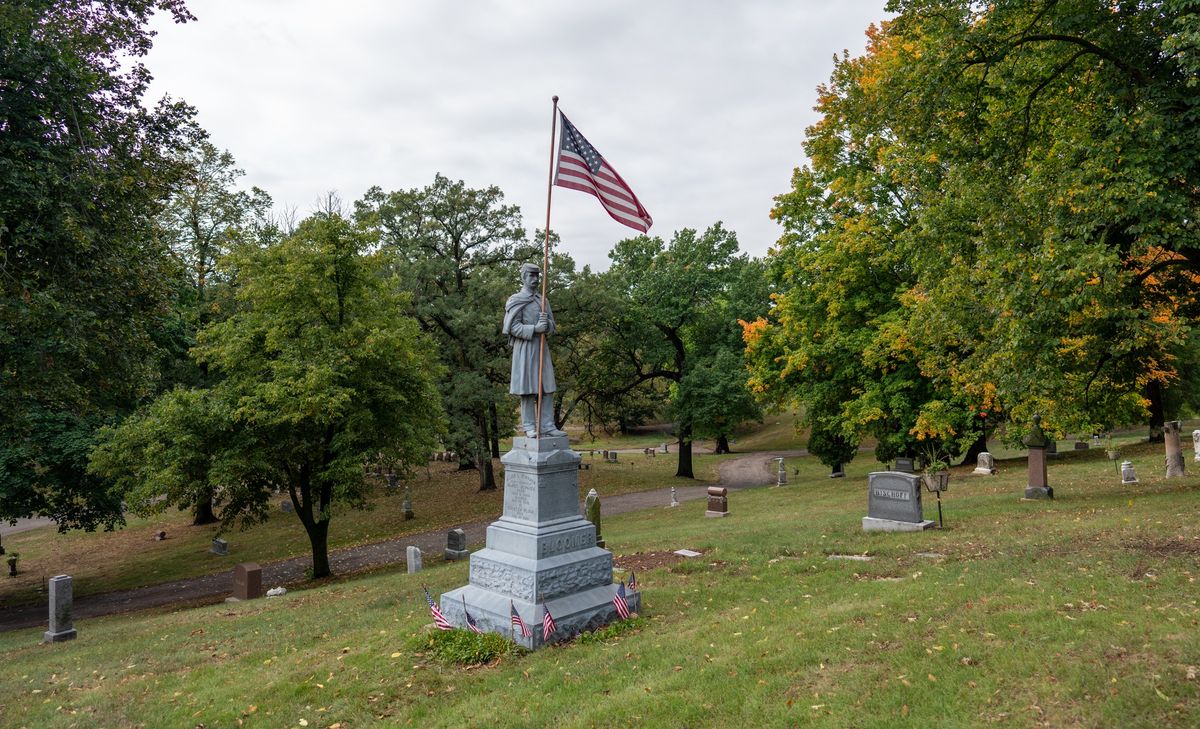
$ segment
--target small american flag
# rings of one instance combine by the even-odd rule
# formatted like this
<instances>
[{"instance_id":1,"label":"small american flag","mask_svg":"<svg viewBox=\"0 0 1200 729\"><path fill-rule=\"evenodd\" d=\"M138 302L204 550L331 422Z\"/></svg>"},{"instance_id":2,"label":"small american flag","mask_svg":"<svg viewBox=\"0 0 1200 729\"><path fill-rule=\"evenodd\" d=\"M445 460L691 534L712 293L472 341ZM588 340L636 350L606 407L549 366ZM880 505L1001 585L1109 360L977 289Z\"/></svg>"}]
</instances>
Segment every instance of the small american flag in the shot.
<instances>
[{"instance_id":1,"label":"small american flag","mask_svg":"<svg viewBox=\"0 0 1200 729\"><path fill-rule=\"evenodd\" d=\"M632 592L637 591L637 584L636 573L632 570L628 581L628 590Z\"/></svg>"},{"instance_id":2,"label":"small american flag","mask_svg":"<svg viewBox=\"0 0 1200 729\"><path fill-rule=\"evenodd\" d=\"M556 630L556 624L547 606L543 603L544 616L543 621L543 641L547 643Z\"/></svg>"},{"instance_id":3,"label":"small american flag","mask_svg":"<svg viewBox=\"0 0 1200 729\"><path fill-rule=\"evenodd\" d=\"M463 603L464 613L468 628L473 632L481 635L483 632L478 626L476 622L467 609L464 596Z\"/></svg>"},{"instance_id":4,"label":"small american flag","mask_svg":"<svg viewBox=\"0 0 1200 729\"><path fill-rule=\"evenodd\" d=\"M450 630L454 628L443 615L432 599L427 589L422 586L427 603L434 619L435 625L441 630Z\"/></svg>"},{"instance_id":5,"label":"small american flag","mask_svg":"<svg viewBox=\"0 0 1200 729\"><path fill-rule=\"evenodd\" d=\"M554 185L584 192L595 196L614 220L644 233L651 227L653 220L628 185L614 169L583 136L571 122L560 111L560 150Z\"/></svg>"},{"instance_id":6,"label":"small american flag","mask_svg":"<svg viewBox=\"0 0 1200 729\"><path fill-rule=\"evenodd\" d=\"M515 628L519 629L523 638L527 638L531 637L531 632L515 608L515 604L510 600L511 623Z\"/></svg>"},{"instance_id":7,"label":"small american flag","mask_svg":"<svg viewBox=\"0 0 1200 729\"><path fill-rule=\"evenodd\" d=\"M623 581L619 585L613 599L613 603L621 619L627 619L631 616L626 599L625 585Z\"/></svg>"}]
</instances>

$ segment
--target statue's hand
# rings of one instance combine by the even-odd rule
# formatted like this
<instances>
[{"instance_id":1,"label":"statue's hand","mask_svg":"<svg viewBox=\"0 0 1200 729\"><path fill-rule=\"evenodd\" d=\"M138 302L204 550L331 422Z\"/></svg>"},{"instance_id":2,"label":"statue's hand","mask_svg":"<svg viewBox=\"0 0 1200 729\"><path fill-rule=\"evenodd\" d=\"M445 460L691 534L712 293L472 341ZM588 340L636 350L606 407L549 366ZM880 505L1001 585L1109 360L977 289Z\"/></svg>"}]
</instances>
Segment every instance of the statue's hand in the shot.
<instances>
[{"instance_id":1,"label":"statue's hand","mask_svg":"<svg viewBox=\"0 0 1200 729\"><path fill-rule=\"evenodd\" d=\"M547 331L549 327L548 315L544 312L543 312L539 314L539 321L534 326L534 333L543 333Z\"/></svg>"}]
</instances>

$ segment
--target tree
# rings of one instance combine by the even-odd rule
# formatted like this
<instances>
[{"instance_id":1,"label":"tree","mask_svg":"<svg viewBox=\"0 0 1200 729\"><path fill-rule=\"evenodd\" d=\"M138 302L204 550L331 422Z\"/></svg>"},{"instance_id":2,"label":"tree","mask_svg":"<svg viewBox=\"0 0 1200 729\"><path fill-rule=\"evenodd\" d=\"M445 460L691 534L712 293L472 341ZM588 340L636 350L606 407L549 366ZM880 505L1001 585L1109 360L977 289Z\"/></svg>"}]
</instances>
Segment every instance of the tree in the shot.
<instances>
[{"instance_id":1,"label":"tree","mask_svg":"<svg viewBox=\"0 0 1200 729\"><path fill-rule=\"evenodd\" d=\"M239 271L238 312L201 330L195 356L219 377L208 388L176 389L118 427L105 430L92 457L92 471L115 482L132 507L145 511L172 503L191 503L198 488L214 487L224 523L249 525L265 519L272 490L285 487L312 546L314 578L329 575L328 544L329 525L337 509L366 507L369 492L362 465L380 457L401 473L427 460L440 434L440 402L435 382L439 372L431 342L420 334L416 321L399 314L411 304L395 278L385 277L386 256L368 253L374 236L335 213L318 213L303 221L294 234L273 247L240 247L226 263ZM153 499L166 493L166 503Z\"/></svg>"},{"instance_id":2,"label":"tree","mask_svg":"<svg viewBox=\"0 0 1200 729\"><path fill-rule=\"evenodd\" d=\"M609 286L620 295L622 306L615 314L607 346L607 360L622 365L610 373L612 394L624 394L655 380L670 383L670 412L675 419L679 441L677 476L693 478L692 441L698 426L719 434L725 426L715 424L704 396L725 397L737 387L729 378L731 359L720 356L722 342L732 343L735 352L741 349L736 339L738 317L730 308L730 295L742 267L748 265L746 257L737 255L738 243L735 235L717 223L701 233L686 228L675 233L669 246L659 237L640 236L620 241L609 255L613 263L607 274Z\"/></svg>"},{"instance_id":3,"label":"tree","mask_svg":"<svg viewBox=\"0 0 1200 729\"><path fill-rule=\"evenodd\" d=\"M232 290L217 268L217 261L241 241L267 244L279 237L278 228L270 220L271 197L256 186L248 192L236 189L237 181L244 173L236 168L233 156L203 139L179 155L186 170L159 219L163 235L177 263L183 281L172 310L179 321L173 346L167 349L172 355L164 365L164 390L177 384L196 386L205 385L209 373L187 356L187 350L194 345L196 332L210 322L220 320L232 312ZM201 525L218 521L213 509L214 492L202 489L195 494L193 525Z\"/></svg>"},{"instance_id":4,"label":"tree","mask_svg":"<svg viewBox=\"0 0 1200 729\"><path fill-rule=\"evenodd\" d=\"M506 339L498 332L505 298L519 287L518 264L540 257L540 247L526 243L518 207L504 204L500 188L472 189L439 175L427 188L387 193L373 187L356 205L356 217L379 234L382 244L405 288L413 293L410 312L438 345L437 352L446 372L439 384L449 420L447 446L460 454L461 466L479 469L481 491L497 488L491 458L497 454L499 438L512 432L512 402L508 394L510 363Z\"/></svg>"},{"instance_id":5,"label":"tree","mask_svg":"<svg viewBox=\"0 0 1200 729\"><path fill-rule=\"evenodd\" d=\"M190 106L166 100L147 110L142 103L150 76L138 60L151 48L151 33L145 28L151 13L162 9L180 23L192 18L181 0L117 0L103 4L17 0L0 5L0 422L0 518L11 519L39 514L56 520L60 529L112 527L123 522L119 503L85 467L96 427L127 412L156 388L159 343L167 325L173 271L167 251L155 234L154 221L182 170L174 153L199 135Z\"/></svg>"}]
</instances>

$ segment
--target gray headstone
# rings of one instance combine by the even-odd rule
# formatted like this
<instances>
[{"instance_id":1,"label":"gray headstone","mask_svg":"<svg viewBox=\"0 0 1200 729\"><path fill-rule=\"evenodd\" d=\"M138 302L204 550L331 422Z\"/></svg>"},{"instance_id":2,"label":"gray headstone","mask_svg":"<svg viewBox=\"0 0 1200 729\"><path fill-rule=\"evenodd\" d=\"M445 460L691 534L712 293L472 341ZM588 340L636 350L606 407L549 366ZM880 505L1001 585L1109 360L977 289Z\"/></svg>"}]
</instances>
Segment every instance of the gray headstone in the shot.
<instances>
[{"instance_id":1,"label":"gray headstone","mask_svg":"<svg viewBox=\"0 0 1200 729\"><path fill-rule=\"evenodd\" d=\"M469 558L469 552L467 548L467 538L464 530L460 528L448 530L447 537L447 546L444 552L444 558L448 561L455 561L461 559Z\"/></svg>"},{"instance_id":2,"label":"gray headstone","mask_svg":"<svg viewBox=\"0 0 1200 729\"><path fill-rule=\"evenodd\" d=\"M977 465L973 473L983 475L995 475L997 472L995 465L994 457L989 452L982 452L977 457Z\"/></svg>"},{"instance_id":3,"label":"gray headstone","mask_svg":"<svg viewBox=\"0 0 1200 729\"><path fill-rule=\"evenodd\" d=\"M1181 425L1180 421L1169 421L1164 424L1164 440L1166 459L1166 475L1169 478L1186 476L1184 459L1181 449L1180 439Z\"/></svg>"},{"instance_id":4,"label":"gray headstone","mask_svg":"<svg viewBox=\"0 0 1200 729\"><path fill-rule=\"evenodd\" d=\"M418 547L411 545L407 547L407 569L409 574L420 572L422 568L421 551Z\"/></svg>"},{"instance_id":5,"label":"gray headstone","mask_svg":"<svg viewBox=\"0 0 1200 729\"><path fill-rule=\"evenodd\" d=\"M228 555L228 545L227 541L221 538L217 538L212 541L210 552L215 555L222 556Z\"/></svg>"},{"instance_id":6,"label":"gray headstone","mask_svg":"<svg viewBox=\"0 0 1200 729\"><path fill-rule=\"evenodd\" d=\"M587 494L584 506L585 517L595 526L596 532L596 547L605 548L605 542L602 537L601 532L601 508L600 499L596 490L592 487Z\"/></svg>"},{"instance_id":7,"label":"gray headstone","mask_svg":"<svg viewBox=\"0 0 1200 729\"><path fill-rule=\"evenodd\" d=\"M668 507L676 507L680 505L680 503L677 499L676 491L676 487L672 486L671 489L671 501Z\"/></svg>"},{"instance_id":8,"label":"gray headstone","mask_svg":"<svg viewBox=\"0 0 1200 729\"><path fill-rule=\"evenodd\" d=\"M894 471L904 473L913 473L915 469L914 459L910 457L897 457Z\"/></svg>"},{"instance_id":9,"label":"gray headstone","mask_svg":"<svg viewBox=\"0 0 1200 729\"><path fill-rule=\"evenodd\" d=\"M233 568L233 599L238 600L244 600L255 599L263 596L262 579L262 568L256 563L240 563Z\"/></svg>"},{"instance_id":10,"label":"gray headstone","mask_svg":"<svg viewBox=\"0 0 1200 729\"><path fill-rule=\"evenodd\" d=\"M1121 465L1122 484L1133 484L1139 482L1135 472L1134 467L1131 461L1124 461Z\"/></svg>"},{"instance_id":11,"label":"gray headstone","mask_svg":"<svg viewBox=\"0 0 1200 729\"><path fill-rule=\"evenodd\" d=\"M49 597L49 629L43 634L44 642L59 642L73 639L78 635L73 626L73 598L72 577L65 575L59 575L50 579L48 583Z\"/></svg>"},{"instance_id":12,"label":"gray headstone","mask_svg":"<svg viewBox=\"0 0 1200 729\"><path fill-rule=\"evenodd\" d=\"M618 463L618 453L616 450L608 451L608 462L613 463Z\"/></svg>"},{"instance_id":13,"label":"gray headstone","mask_svg":"<svg viewBox=\"0 0 1200 729\"><path fill-rule=\"evenodd\" d=\"M863 530L868 531L917 531L932 527L934 522L923 519L921 479L920 475L891 471L869 473L868 479L868 516L863 518Z\"/></svg>"},{"instance_id":14,"label":"gray headstone","mask_svg":"<svg viewBox=\"0 0 1200 729\"><path fill-rule=\"evenodd\" d=\"M292 513L294 510L294 506L290 500L285 500L280 502L280 510L285 513Z\"/></svg>"},{"instance_id":15,"label":"gray headstone","mask_svg":"<svg viewBox=\"0 0 1200 729\"><path fill-rule=\"evenodd\" d=\"M781 457L775 459L777 462L777 485L782 486L788 484L785 463L785 459Z\"/></svg>"},{"instance_id":16,"label":"gray headstone","mask_svg":"<svg viewBox=\"0 0 1200 729\"><path fill-rule=\"evenodd\" d=\"M1194 461L1200 461L1200 429L1192 431L1194 454Z\"/></svg>"}]
</instances>

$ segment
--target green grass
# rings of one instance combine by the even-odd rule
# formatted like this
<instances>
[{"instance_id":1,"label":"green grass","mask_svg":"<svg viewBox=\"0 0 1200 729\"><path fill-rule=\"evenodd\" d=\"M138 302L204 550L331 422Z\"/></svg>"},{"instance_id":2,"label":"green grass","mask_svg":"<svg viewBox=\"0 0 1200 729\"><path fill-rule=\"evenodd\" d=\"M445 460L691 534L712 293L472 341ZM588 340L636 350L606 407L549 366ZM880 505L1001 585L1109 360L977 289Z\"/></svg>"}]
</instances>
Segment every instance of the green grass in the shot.
<instances>
[{"instance_id":1,"label":"green grass","mask_svg":"<svg viewBox=\"0 0 1200 729\"><path fill-rule=\"evenodd\" d=\"M631 628L526 655L507 653L485 667L464 668L428 649L429 619L419 587L423 580L435 594L467 582L466 563L437 564L416 578L392 571L265 600L156 615L81 620L76 642L39 646L39 630L0 634L0 714L6 727L135 726L370 726L712 726L945 727L979 726L1190 727L1200 724L1200 607L1196 604L1200 531L1195 518L1200 477L1164 480L1161 445L1126 448L1143 483L1124 487L1101 452L1068 453L1049 466L1055 502L1021 502L1025 479L1021 461L1001 461L998 477L979 477L957 468L944 502L947 529L914 534L864 534L866 457L854 460L845 479L831 480L806 464L788 487L733 492L727 519L705 519L701 502L605 519L605 534L620 563L635 554L694 548L704 556L639 573L645 609ZM828 559L830 554L868 554L870 562Z\"/></svg>"}]
</instances>

